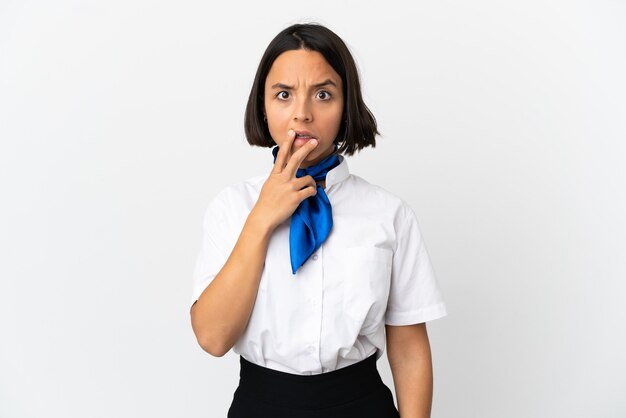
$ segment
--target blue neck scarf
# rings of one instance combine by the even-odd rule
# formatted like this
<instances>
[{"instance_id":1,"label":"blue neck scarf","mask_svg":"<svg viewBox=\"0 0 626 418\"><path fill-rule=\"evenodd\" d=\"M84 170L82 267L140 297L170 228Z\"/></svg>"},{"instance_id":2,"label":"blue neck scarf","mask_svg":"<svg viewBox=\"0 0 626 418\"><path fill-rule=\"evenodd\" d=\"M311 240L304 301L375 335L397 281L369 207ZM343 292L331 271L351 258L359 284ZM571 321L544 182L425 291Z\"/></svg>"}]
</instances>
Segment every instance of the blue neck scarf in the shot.
<instances>
[{"instance_id":1,"label":"blue neck scarf","mask_svg":"<svg viewBox=\"0 0 626 418\"><path fill-rule=\"evenodd\" d=\"M302 201L291 216L289 243L292 274L296 274L297 269L306 262L310 255L314 253L328 237L333 225L331 205L322 185L317 184L317 194L309 197ZM337 155L333 153L318 163L307 168L297 168L296 177L311 175L315 181L325 180L328 171L339 165L340 161ZM279 148L277 145L272 150L275 162ZM335 144L335 151L339 148Z\"/></svg>"}]
</instances>

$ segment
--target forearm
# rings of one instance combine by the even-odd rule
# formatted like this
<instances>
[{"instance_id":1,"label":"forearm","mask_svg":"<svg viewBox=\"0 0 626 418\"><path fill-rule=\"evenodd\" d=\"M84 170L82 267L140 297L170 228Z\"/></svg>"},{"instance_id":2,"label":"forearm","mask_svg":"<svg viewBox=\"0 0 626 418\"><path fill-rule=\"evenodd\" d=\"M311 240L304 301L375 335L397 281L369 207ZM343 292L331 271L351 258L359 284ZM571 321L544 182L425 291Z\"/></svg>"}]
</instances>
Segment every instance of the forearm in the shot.
<instances>
[{"instance_id":1,"label":"forearm","mask_svg":"<svg viewBox=\"0 0 626 418\"><path fill-rule=\"evenodd\" d=\"M432 360L429 340L425 323L406 326L386 326L387 353L393 377L399 411L401 418L429 418L431 412L433 388L433 375Z\"/></svg>"},{"instance_id":2,"label":"forearm","mask_svg":"<svg viewBox=\"0 0 626 418\"><path fill-rule=\"evenodd\" d=\"M245 329L254 305L263 268L269 242L273 229L256 219L252 211L247 219L236 243L229 257L220 271L199 297L191 312L192 327L200 345L206 351L215 356L221 356L230 350Z\"/></svg>"},{"instance_id":3,"label":"forearm","mask_svg":"<svg viewBox=\"0 0 626 418\"><path fill-rule=\"evenodd\" d=\"M412 356L391 368L392 372L398 405L401 418L429 418L431 413L433 386L433 381L432 366L430 354L421 353L423 354Z\"/></svg>"}]
</instances>

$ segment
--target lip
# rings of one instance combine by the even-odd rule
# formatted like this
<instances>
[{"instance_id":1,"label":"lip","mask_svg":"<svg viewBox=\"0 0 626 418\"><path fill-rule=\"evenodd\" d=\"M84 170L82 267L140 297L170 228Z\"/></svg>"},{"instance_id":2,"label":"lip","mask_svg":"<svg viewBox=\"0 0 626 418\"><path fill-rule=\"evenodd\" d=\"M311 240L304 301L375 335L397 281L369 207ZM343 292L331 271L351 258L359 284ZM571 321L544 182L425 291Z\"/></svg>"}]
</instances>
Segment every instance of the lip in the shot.
<instances>
[{"instance_id":1,"label":"lip","mask_svg":"<svg viewBox=\"0 0 626 418\"><path fill-rule=\"evenodd\" d=\"M296 136L297 139L297 135L306 135L311 137L312 138L316 138L316 136L312 133L310 131L304 130L295 130Z\"/></svg>"}]
</instances>

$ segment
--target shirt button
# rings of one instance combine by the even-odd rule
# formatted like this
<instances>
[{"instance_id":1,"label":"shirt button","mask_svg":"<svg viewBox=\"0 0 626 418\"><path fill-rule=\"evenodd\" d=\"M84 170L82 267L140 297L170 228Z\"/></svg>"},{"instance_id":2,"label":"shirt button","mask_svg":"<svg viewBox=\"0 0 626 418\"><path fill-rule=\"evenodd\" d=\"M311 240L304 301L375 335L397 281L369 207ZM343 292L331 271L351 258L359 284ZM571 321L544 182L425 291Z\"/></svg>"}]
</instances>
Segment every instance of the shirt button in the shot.
<instances>
[{"instance_id":1,"label":"shirt button","mask_svg":"<svg viewBox=\"0 0 626 418\"><path fill-rule=\"evenodd\" d=\"M313 260L317 260L318 259L318 255L316 254L315 253L312 257Z\"/></svg>"},{"instance_id":2,"label":"shirt button","mask_svg":"<svg viewBox=\"0 0 626 418\"><path fill-rule=\"evenodd\" d=\"M308 349L308 350L310 353L314 353L316 349L314 346L310 346Z\"/></svg>"}]
</instances>

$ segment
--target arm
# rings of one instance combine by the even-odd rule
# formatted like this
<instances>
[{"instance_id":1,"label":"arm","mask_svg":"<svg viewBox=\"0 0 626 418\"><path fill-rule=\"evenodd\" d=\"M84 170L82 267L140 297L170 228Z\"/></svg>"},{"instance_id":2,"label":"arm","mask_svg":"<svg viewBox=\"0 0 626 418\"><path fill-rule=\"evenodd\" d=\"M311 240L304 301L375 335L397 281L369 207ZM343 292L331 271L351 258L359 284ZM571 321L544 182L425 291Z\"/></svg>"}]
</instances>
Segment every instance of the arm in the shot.
<instances>
[{"instance_id":1,"label":"arm","mask_svg":"<svg viewBox=\"0 0 626 418\"><path fill-rule=\"evenodd\" d=\"M316 194L317 186L311 175L296 178L297 169L306 156L316 147L317 142L313 140L304 145L294 153L290 155L291 146L295 138L295 132L290 129L287 139L280 148L272 171L263 186L258 199L248 216L236 243L223 266L191 307L191 316L192 328L201 347L211 355L222 356L229 351L243 333L247 325L254 306L271 236L276 227L290 216L304 199Z\"/></svg>"},{"instance_id":2,"label":"arm","mask_svg":"<svg viewBox=\"0 0 626 418\"><path fill-rule=\"evenodd\" d=\"M272 232L271 228L258 221L252 211L248 217L230 256L220 271L203 292L191 308L191 316L192 328L201 347L209 353L215 356L222 356L229 351L244 330L249 319L256 297L270 237Z\"/></svg>"},{"instance_id":3,"label":"arm","mask_svg":"<svg viewBox=\"0 0 626 418\"><path fill-rule=\"evenodd\" d=\"M394 326L386 325L387 354L391 369L401 418L429 418L431 411L433 387L432 361L430 347L425 323L404 326Z\"/></svg>"}]
</instances>

